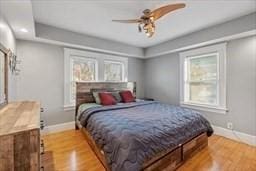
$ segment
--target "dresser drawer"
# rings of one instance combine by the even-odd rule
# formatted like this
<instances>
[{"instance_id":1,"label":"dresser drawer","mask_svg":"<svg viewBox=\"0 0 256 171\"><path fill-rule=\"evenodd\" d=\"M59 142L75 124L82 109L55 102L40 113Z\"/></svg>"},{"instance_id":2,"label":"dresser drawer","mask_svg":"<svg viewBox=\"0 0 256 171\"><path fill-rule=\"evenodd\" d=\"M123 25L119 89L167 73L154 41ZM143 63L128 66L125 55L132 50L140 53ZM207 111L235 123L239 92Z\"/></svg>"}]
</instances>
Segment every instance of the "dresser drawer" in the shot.
<instances>
[{"instance_id":1,"label":"dresser drawer","mask_svg":"<svg viewBox=\"0 0 256 171\"><path fill-rule=\"evenodd\" d=\"M163 157L158 161L154 163L148 167L143 170L145 171L173 171L181 164L182 160L182 152L181 147L178 147L178 148L169 153Z\"/></svg>"},{"instance_id":2,"label":"dresser drawer","mask_svg":"<svg viewBox=\"0 0 256 171\"><path fill-rule=\"evenodd\" d=\"M0 171L19 170L30 171L37 171L39 168L39 136L39 129L35 130L27 131L11 135L8 135L0 137Z\"/></svg>"},{"instance_id":3,"label":"dresser drawer","mask_svg":"<svg viewBox=\"0 0 256 171\"><path fill-rule=\"evenodd\" d=\"M198 151L199 151L208 145L208 138L206 134L207 133L204 133L200 135L187 143L183 145L183 159L186 160L192 156Z\"/></svg>"}]
</instances>

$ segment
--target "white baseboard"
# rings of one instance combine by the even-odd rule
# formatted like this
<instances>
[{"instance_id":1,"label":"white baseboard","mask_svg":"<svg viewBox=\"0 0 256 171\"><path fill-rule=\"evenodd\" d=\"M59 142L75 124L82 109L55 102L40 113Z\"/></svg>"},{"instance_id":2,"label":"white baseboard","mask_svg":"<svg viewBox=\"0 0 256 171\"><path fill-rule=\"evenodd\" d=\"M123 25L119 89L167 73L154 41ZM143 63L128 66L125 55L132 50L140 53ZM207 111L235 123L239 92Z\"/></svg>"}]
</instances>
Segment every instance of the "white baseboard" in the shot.
<instances>
[{"instance_id":1,"label":"white baseboard","mask_svg":"<svg viewBox=\"0 0 256 171\"><path fill-rule=\"evenodd\" d=\"M234 131L224 128L218 126L212 125L212 126L214 130L214 134L218 135L231 139L245 143L251 145L256 146L256 136L251 135L236 131ZM73 120L72 122L68 122L54 125L48 126L46 126L42 132L42 134L46 134L55 133L67 130L75 129L75 123Z\"/></svg>"},{"instance_id":2,"label":"white baseboard","mask_svg":"<svg viewBox=\"0 0 256 171\"><path fill-rule=\"evenodd\" d=\"M218 135L231 139L241 142L254 146L256 146L256 136L251 135L240 132L233 130L231 130L217 126L213 125L212 126L214 130L214 134Z\"/></svg>"},{"instance_id":3,"label":"white baseboard","mask_svg":"<svg viewBox=\"0 0 256 171\"><path fill-rule=\"evenodd\" d=\"M72 122L68 122L54 125L46 126L41 132L43 135L46 134L61 132L67 130L75 129L75 123L73 120Z\"/></svg>"}]
</instances>

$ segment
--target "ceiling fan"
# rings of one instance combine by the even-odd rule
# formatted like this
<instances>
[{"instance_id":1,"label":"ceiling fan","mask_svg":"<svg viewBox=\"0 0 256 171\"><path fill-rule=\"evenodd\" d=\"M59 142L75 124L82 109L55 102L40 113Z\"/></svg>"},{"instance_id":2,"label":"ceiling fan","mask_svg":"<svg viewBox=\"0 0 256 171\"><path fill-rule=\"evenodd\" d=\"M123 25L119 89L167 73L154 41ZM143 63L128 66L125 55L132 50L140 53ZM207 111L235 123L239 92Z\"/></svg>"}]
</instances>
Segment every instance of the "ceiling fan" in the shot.
<instances>
[{"instance_id":1,"label":"ceiling fan","mask_svg":"<svg viewBox=\"0 0 256 171\"><path fill-rule=\"evenodd\" d=\"M138 23L138 31L141 32L142 32L142 28L143 29L148 37L152 37L155 32L155 24L154 22L163 16L175 10L180 9L185 7L185 4L183 3L178 3L176 4L172 4L161 7L152 11L149 9L145 9L143 12L144 16L143 14L139 19L121 20L112 20L113 22L128 23ZM142 26L143 24L143 28Z\"/></svg>"}]
</instances>

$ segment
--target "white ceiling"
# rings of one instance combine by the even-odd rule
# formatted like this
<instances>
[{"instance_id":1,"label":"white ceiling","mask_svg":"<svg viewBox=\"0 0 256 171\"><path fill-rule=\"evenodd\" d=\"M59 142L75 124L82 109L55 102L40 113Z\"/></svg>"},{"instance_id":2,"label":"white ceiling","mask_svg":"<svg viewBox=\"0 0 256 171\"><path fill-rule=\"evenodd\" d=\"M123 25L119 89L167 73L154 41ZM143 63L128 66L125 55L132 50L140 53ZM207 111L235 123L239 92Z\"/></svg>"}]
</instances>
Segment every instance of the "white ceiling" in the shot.
<instances>
[{"instance_id":1,"label":"white ceiling","mask_svg":"<svg viewBox=\"0 0 256 171\"><path fill-rule=\"evenodd\" d=\"M165 41L223 22L251 13L256 11L256 0L191 0L183 1L149 0L142 0L138 1L132 0L94 0L56 0L52 1L42 0L32 0L32 8L35 21L41 23L65 29L76 32L125 43L141 47L145 47L152 46ZM142 33L138 33L136 24L129 24L115 23L110 20L115 19L128 19L139 18L141 15L143 10L147 8L154 9L163 5L178 2L186 2L186 8L174 12L162 18L156 22L156 33L152 38L148 38Z\"/></svg>"},{"instance_id":2,"label":"white ceiling","mask_svg":"<svg viewBox=\"0 0 256 171\"><path fill-rule=\"evenodd\" d=\"M30 0L21 0L23 1L15 0L0 0L0 13L4 15L7 20L9 24L12 28L14 32L16 37L22 39L33 39L35 36L35 32L34 19L32 11L32 5ZM25 33L20 30L24 28L29 32L27 33Z\"/></svg>"}]
</instances>

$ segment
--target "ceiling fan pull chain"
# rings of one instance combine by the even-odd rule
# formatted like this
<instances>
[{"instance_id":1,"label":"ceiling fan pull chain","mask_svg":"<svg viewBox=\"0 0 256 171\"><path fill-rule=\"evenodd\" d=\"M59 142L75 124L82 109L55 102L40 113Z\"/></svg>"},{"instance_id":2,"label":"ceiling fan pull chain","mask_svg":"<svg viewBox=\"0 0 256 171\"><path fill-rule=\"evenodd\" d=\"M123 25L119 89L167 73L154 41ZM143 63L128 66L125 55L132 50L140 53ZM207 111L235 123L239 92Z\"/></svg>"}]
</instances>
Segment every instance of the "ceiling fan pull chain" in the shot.
<instances>
[{"instance_id":1,"label":"ceiling fan pull chain","mask_svg":"<svg viewBox=\"0 0 256 171\"><path fill-rule=\"evenodd\" d=\"M138 27L138 31L141 32L142 32L141 24L139 24Z\"/></svg>"}]
</instances>

